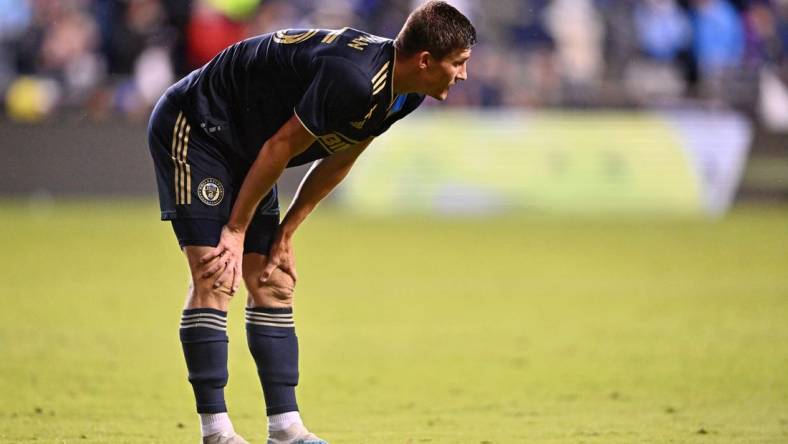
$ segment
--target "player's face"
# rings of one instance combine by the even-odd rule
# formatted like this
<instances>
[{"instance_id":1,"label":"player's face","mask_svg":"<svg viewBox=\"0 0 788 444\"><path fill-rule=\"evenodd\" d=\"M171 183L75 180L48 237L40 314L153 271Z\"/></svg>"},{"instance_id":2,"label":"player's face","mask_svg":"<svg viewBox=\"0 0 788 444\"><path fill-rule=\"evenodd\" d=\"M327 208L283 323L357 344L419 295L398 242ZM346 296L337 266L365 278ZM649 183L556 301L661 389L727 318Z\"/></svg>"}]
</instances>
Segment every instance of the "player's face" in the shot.
<instances>
[{"instance_id":1,"label":"player's face","mask_svg":"<svg viewBox=\"0 0 788 444\"><path fill-rule=\"evenodd\" d=\"M431 58L425 73L427 86L427 95L440 100L446 100L450 87L462 80L467 80L467 63L471 54L471 49L457 49L439 61Z\"/></svg>"}]
</instances>

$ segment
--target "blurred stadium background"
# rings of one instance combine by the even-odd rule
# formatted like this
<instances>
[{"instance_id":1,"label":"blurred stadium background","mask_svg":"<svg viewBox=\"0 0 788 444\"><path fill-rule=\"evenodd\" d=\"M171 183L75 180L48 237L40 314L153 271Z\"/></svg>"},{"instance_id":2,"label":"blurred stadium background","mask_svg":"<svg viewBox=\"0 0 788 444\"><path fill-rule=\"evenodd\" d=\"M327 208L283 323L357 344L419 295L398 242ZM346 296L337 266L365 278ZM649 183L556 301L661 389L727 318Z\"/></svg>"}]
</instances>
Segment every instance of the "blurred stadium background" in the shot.
<instances>
[{"instance_id":1,"label":"blurred stadium background","mask_svg":"<svg viewBox=\"0 0 788 444\"><path fill-rule=\"evenodd\" d=\"M299 233L299 333L304 345L302 404L312 427L338 442L596 442L600 443L729 442L782 443L788 439L788 273L788 0L454 0L476 25L480 37L469 65L469 80L452 90L447 104L431 100L373 144L343 185ZM197 432L175 330L186 273L168 226L159 222L145 132L149 109L168 85L237 39L282 28L351 26L392 38L417 0L0 0L0 241L8 253L0 262L0 303L0 442L197 442ZM235 301L230 329L232 375L228 390L237 428L259 442L264 428L254 370L244 349L241 302ZM289 172L281 183L284 196L291 195L304 169Z\"/></svg>"},{"instance_id":2,"label":"blurred stadium background","mask_svg":"<svg viewBox=\"0 0 788 444\"><path fill-rule=\"evenodd\" d=\"M445 106L428 99L421 120L413 119L385 138L386 147L371 151L369 175L387 177L389 191L369 189L370 196L349 196L346 204L368 210L367 202L376 198L388 209L403 194L420 187L421 208L488 210L512 206L519 208L672 208L703 207L713 214L726 210L732 198L777 201L788 199L788 1L784 0L506 0L453 2L474 21L481 37L470 66L470 79L454 91ZM0 189L4 195L152 195L153 185L145 148L144 127L150 108L167 86L233 42L248 36L288 27L355 27L393 38L415 1L343 0L310 1L206 0L0 0L0 91L4 104ZM376 152L403 157L394 167ZM427 155L431 159L414 168L406 160ZM454 154L451 166L441 165L447 154ZM683 182L667 188L665 182ZM461 126L468 134L456 135Z\"/></svg>"}]
</instances>

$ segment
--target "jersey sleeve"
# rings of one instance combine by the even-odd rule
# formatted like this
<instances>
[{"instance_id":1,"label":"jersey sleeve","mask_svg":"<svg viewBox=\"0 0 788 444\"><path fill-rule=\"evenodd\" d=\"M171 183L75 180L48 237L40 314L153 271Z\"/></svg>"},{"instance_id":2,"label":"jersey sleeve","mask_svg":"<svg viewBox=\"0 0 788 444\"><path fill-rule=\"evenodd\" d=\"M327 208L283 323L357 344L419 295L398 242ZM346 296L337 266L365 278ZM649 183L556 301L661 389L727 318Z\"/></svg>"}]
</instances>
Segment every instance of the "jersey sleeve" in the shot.
<instances>
[{"instance_id":1,"label":"jersey sleeve","mask_svg":"<svg viewBox=\"0 0 788 444\"><path fill-rule=\"evenodd\" d=\"M419 107L425 98L422 94L411 93L401 99L399 98L395 102L390 113L379 128L373 132L373 136L379 136L389 129L395 122L403 118ZM402 99L402 103L398 106L397 101Z\"/></svg>"},{"instance_id":2,"label":"jersey sleeve","mask_svg":"<svg viewBox=\"0 0 788 444\"><path fill-rule=\"evenodd\" d=\"M347 122L359 119L364 113L370 101L371 93L370 83L363 75L360 70L346 61L336 57L324 57L318 60L314 76L304 95L294 109L295 114L308 131L315 136L321 136L336 130Z\"/></svg>"}]
</instances>

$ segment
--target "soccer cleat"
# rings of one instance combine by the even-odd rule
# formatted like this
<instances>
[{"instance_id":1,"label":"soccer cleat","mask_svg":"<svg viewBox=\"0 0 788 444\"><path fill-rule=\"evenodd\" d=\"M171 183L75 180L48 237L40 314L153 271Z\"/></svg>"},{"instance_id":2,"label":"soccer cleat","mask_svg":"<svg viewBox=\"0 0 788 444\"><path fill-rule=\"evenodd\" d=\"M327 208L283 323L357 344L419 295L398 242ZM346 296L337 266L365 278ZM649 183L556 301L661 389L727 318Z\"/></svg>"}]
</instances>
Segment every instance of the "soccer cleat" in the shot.
<instances>
[{"instance_id":1,"label":"soccer cleat","mask_svg":"<svg viewBox=\"0 0 788 444\"><path fill-rule=\"evenodd\" d=\"M267 444L328 444L328 443L307 430L302 423L293 423L288 429L269 433Z\"/></svg>"},{"instance_id":2,"label":"soccer cleat","mask_svg":"<svg viewBox=\"0 0 788 444\"><path fill-rule=\"evenodd\" d=\"M202 444L249 444L245 439L233 432L220 432L203 437Z\"/></svg>"}]
</instances>

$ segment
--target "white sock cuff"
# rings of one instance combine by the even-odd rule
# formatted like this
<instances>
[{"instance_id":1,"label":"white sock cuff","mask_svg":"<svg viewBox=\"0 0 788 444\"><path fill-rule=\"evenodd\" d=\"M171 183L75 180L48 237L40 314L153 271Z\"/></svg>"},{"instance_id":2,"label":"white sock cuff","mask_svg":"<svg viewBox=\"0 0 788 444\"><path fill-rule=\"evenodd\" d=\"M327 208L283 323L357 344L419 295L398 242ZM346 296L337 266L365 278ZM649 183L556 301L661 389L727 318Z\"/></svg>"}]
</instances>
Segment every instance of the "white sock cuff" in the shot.
<instances>
[{"instance_id":1,"label":"white sock cuff","mask_svg":"<svg viewBox=\"0 0 788 444\"><path fill-rule=\"evenodd\" d=\"M298 411L292 411L284 413L268 416L268 425L269 431L279 431L288 429L292 424L297 423L302 424L302 420Z\"/></svg>"},{"instance_id":2,"label":"white sock cuff","mask_svg":"<svg viewBox=\"0 0 788 444\"><path fill-rule=\"evenodd\" d=\"M200 418L202 433L203 437L222 432L233 432L234 430L227 411L222 413L210 414L199 414Z\"/></svg>"}]
</instances>

